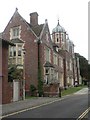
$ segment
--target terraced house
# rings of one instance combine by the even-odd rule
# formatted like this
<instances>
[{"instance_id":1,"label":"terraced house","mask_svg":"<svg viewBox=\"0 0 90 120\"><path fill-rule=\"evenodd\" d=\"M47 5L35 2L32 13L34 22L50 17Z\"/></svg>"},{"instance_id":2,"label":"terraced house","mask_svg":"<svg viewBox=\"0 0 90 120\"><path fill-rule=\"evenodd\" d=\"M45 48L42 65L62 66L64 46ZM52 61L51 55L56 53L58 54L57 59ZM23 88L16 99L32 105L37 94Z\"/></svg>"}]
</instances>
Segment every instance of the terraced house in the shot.
<instances>
[{"instance_id":1,"label":"terraced house","mask_svg":"<svg viewBox=\"0 0 90 120\"><path fill-rule=\"evenodd\" d=\"M50 35L50 32L47 19L46 19L44 24L38 24L38 13L34 12L30 14L30 23L28 23L19 13L17 8L14 13L2 34L3 39L4 39L8 40L12 42L17 46L10 46L9 49L9 63L10 65L14 64L18 66L18 69L22 69L23 71L23 75L24 75L22 80L12 80L14 81L12 86L13 93L12 97L13 101L16 101L20 99L20 91L26 90L25 91L26 94L30 94L30 85L34 85L39 92L40 92L38 86L40 87L39 84L39 80L40 78L42 83L43 83L42 87L43 93L44 96L48 96L59 95L59 88L66 88L69 86L74 86L75 82L76 80L77 82L77 75L75 62L74 51L74 46L73 42L71 42L64 28L60 25L59 20L58 21L57 25L52 31L52 35ZM25 89L22 88L25 84Z\"/></svg>"}]
</instances>

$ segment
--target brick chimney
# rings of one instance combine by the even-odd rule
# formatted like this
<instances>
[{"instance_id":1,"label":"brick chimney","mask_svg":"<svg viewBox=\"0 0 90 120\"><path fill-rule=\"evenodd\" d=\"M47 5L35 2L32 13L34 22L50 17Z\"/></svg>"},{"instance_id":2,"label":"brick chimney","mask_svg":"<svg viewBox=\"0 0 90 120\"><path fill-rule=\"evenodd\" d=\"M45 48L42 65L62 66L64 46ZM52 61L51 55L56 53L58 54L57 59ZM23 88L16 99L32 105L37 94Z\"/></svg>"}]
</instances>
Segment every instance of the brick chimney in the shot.
<instances>
[{"instance_id":1,"label":"brick chimney","mask_svg":"<svg viewBox=\"0 0 90 120\"><path fill-rule=\"evenodd\" d=\"M34 13L30 13L30 23L33 27L34 26L38 25L38 13L36 12L32 12Z\"/></svg>"}]
</instances>

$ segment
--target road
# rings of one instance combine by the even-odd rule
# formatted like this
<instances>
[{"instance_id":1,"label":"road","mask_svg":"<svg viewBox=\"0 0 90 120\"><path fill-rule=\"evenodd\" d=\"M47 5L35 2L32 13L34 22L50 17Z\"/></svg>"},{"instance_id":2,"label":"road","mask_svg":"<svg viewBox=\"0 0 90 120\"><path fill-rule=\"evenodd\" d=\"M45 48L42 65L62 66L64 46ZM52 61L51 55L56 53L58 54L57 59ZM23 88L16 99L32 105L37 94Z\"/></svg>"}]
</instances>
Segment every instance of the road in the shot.
<instances>
[{"instance_id":1,"label":"road","mask_svg":"<svg viewBox=\"0 0 90 120\"><path fill-rule=\"evenodd\" d=\"M46 105L36 108L20 113L6 117L9 118L75 118L77 119L88 107L88 95L86 94L75 94L71 96L69 96L66 98L59 101L55 102L51 104Z\"/></svg>"}]
</instances>

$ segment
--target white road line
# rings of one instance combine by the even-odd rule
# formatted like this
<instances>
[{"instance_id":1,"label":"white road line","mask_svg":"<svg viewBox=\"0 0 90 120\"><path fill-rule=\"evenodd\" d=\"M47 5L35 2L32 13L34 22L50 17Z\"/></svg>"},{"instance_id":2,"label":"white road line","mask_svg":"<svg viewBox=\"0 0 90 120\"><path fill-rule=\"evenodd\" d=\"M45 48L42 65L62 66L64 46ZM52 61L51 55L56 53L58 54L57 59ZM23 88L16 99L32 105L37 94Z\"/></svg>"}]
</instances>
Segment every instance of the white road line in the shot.
<instances>
[{"instance_id":1,"label":"white road line","mask_svg":"<svg viewBox=\"0 0 90 120\"><path fill-rule=\"evenodd\" d=\"M32 107L25 109L15 112L11 113L12 114L3 115L2 118L8 117L13 115L17 114L30 110L41 107L42 106L46 105L59 101L63 100L65 98L60 98L62 99L58 99L50 102L44 103L43 104Z\"/></svg>"},{"instance_id":2,"label":"white road line","mask_svg":"<svg viewBox=\"0 0 90 120\"><path fill-rule=\"evenodd\" d=\"M90 110L90 107L84 111L77 119L77 120L81 120L87 115Z\"/></svg>"}]
</instances>

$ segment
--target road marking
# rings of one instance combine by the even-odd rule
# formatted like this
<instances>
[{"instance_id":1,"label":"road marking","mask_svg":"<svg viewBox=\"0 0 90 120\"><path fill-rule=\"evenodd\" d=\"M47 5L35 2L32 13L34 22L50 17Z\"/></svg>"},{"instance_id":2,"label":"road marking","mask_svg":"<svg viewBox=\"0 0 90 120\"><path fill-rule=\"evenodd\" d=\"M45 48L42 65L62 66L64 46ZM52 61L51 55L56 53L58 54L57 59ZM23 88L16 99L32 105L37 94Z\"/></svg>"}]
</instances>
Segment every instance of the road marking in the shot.
<instances>
[{"instance_id":1,"label":"road marking","mask_svg":"<svg viewBox=\"0 0 90 120\"><path fill-rule=\"evenodd\" d=\"M84 111L77 119L77 120L81 120L87 115L90 110L90 107Z\"/></svg>"},{"instance_id":2,"label":"road marking","mask_svg":"<svg viewBox=\"0 0 90 120\"><path fill-rule=\"evenodd\" d=\"M44 106L55 102L63 100L65 98L60 98L62 99L57 99L53 101L44 103L43 104L32 107L28 108L15 112L5 115L4 114L1 118L9 117L10 116L24 112L30 110L41 107L42 106Z\"/></svg>"}]
</instances>

